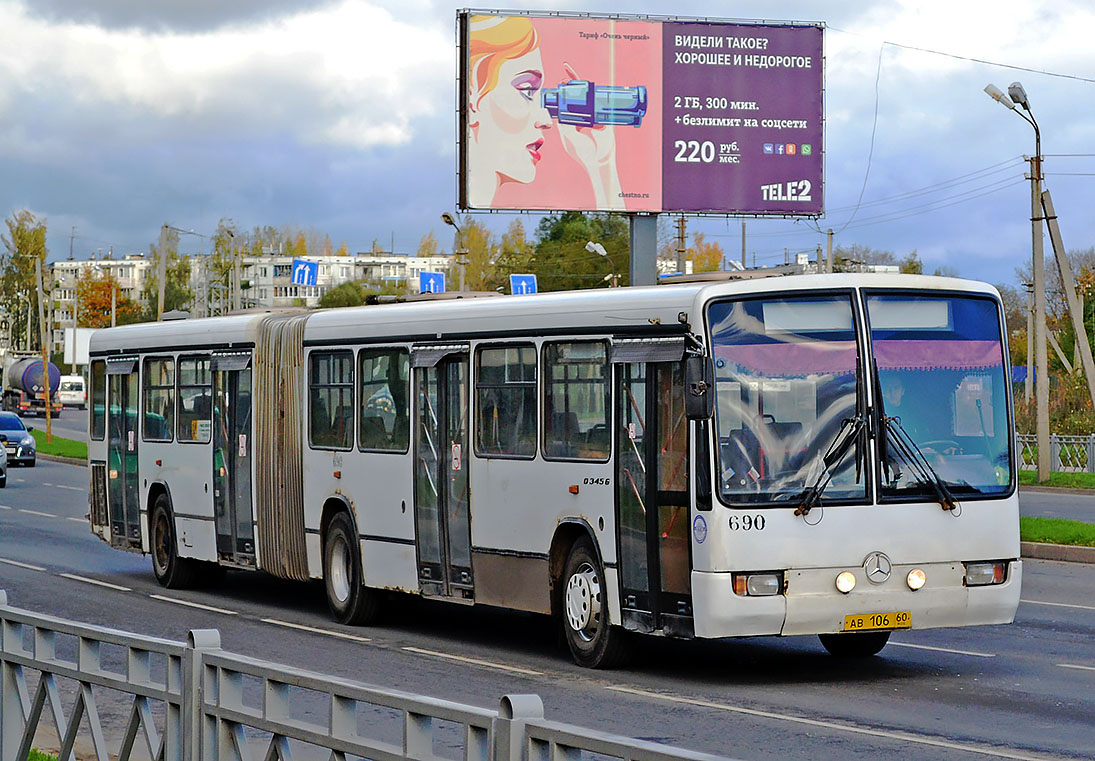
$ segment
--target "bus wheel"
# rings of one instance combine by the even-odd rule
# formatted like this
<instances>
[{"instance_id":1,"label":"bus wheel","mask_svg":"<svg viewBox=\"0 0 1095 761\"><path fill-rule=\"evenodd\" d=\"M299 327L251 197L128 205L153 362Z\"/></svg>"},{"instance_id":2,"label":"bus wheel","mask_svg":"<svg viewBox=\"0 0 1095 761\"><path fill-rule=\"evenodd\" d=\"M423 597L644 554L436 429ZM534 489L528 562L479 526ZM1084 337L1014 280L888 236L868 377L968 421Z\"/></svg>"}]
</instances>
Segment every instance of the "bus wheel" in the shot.
<instances>
[{"instance_id":1,"label":"bus wheel","mask_svg":"<svg viewBox=\"0 0 1095 761\"><path fill-rule=\"evenodd\" d=\"M173 523L169 505L169 500L166 494L160 494L155 501L150 522L150 541L154 574L162 587L179 589L194 586L197 575L197 567L195 561L178 557Z\"/></svg>"},{"instance_id":2,"label":"bus wheel","mask_svg":"<svg viewBox=\"0 0 1095 761\"><path fill-rule=\"evenodd\" d=\"M818 635L822 644L828 652L834 656L842 658L863 658L875 655L881 651L887 643L891 632L862 632L860 633L828 634Z\"/></svg>"},{"instance_id":3,"label":"bus wheel","mask_svg":"<svg viewBox=\"0 0 1095 761\"><path fill-rule=\"evenodd\" d=\"M625 655L625 631L610 625L607 604L607 593L603 572L589 540L584 538L576 542L569 555L563 575L562 602L562 624L567 644L576 663L588 668L610 668L620 663Z\"/></svg>"},{"instance_id":4,"label":"bus wheel","mask_svg":"<svg viewBox=\"0 0 1095 761\"><path fill-rule=\"evenodd\" d=\"M324 575L328 604L332 614L339 623L351 625L362 625L370 623L376 619L378 612L377 593L365 587L362 582L361 560L357 548L356 533L349 517L344 513L339 513L332 520L327 530L324 545Z\"/></svg>"}]
</instances>

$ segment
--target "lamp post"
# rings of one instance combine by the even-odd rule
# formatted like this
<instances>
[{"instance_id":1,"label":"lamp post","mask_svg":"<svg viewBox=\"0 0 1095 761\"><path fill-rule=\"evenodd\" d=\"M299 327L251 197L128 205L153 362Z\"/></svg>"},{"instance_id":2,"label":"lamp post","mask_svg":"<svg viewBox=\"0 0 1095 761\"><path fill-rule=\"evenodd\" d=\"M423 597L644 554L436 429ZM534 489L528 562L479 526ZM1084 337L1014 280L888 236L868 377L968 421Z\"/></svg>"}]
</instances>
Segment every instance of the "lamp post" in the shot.
<instances>
[{"instance_id":1,"label":"lamp post","mask_svg":"<svg viewBox=\"0 0 1095 761\"><path fill-rule=\"evenodd\" d=\"M454 254L460 275L460 292L467 292L466 277L466 269L467 259L469 252L466 247L455 248ZM462 230L451 213L447 212L443 212L440 217L444 223L451 226L456 230L458 243L463 243L463 238Z\"/></svg>"},{"instance_id":2,"label":"lamp post","mask_svg":"<svg viewBox=\"0 0 1095 761\"><path fill-rule=\"evenodd\" d=\"M992 98L1018 115L1035 129L1036 153L1030 157L1031 205L1034 307L1033 312L1035 351L1035 381L1037 453L1037 477L1039 481L1047 480L1050 471L1048 364L1045 310L1045 282L1043 244L1041 189L1042 176L1041 163L1040 130L1031 110L1028 97L1019 81L1009 85L1007 96L991 83L983 89ZM1016 109L1016 104L1022 107L1023 111Z\"/></svg>"},{"instance_id":3,"label":"lamp post","mask_svg":"<svg viewBox=\"0 0 1095 761\"><path fill-rule=\"evenodd\" d=\"M609 263L612 269L611 273L603 278L603 281L610 281L610 287L618 287L618 275L615 263L611 258L602 244L592 241L588 241L585 247L587 251L597 254L605 258Z\"/></svg>"}]
</instances>

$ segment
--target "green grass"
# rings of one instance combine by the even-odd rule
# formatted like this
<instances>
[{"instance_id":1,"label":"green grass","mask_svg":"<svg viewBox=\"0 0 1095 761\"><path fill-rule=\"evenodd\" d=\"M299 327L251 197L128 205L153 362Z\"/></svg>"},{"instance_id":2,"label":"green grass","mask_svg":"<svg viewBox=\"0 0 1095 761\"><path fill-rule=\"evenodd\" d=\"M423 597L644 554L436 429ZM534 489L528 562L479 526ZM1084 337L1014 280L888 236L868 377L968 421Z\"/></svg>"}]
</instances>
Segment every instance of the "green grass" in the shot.
<instances>
[{"instance_id":1,"label":"green grass","mask_svg":"<svg viewBox=\"0 0 1095 761\"><path fill-rule=\"evenodd\" d=\"M88 452L86 443L72 440L53 435L50 443L46 444L46 434L43 423L42 430L37 427L31 433L36 442L36 448L39 453L86 460Z\"/></svg>"},{"instance_id":2,"label":"green grass","mask_svg":"<svg viewBox=\"0 0 1095 761\"><path fill-rule=\"evenodd\" d=\"M1020 533L1022 541L1047 543L1067 545L1095 546L1095 524L1064 519L1037 517L1020 517Z\"/></svg>"},{"instance_id":3,"label":"green grass","mask_svg":"<svg viewBox=\"0 0 1095 761\"><path fill-rule=\"evenodd\" d=\"M1023 470L1019 472L1019 485L1033 485L1066 488L1095 489L1095 473L1076 473L1052 472L1046 481L1039 483L1037 479L1036 471Z\"/></svg>"},{"instance_id":4,"label":"green grass","mask_svg":"<svg viewBox=\"0 0 1095 761\"><path fill-rule=\"evenodd\" d=\"M28 761L57 761L58 756L42 752L36 749L31 749L31 750L28 756Z\"/></svg>"}]
</instances>

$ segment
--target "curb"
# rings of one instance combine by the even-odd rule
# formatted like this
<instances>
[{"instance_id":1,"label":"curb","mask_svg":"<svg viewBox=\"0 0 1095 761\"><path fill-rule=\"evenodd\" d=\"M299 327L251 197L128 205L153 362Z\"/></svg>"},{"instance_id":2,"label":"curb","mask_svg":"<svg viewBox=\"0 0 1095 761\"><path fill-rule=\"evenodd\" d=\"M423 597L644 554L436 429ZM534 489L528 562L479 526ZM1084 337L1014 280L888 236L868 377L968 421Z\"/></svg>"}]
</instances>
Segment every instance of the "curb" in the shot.
<instances>
[{"instance_id":1,"label":"curb","mask_svg":"<svg viewBox=\"0 0 1095 761\"><path fill-rule=\"evenodd\" d=\"M73 465L86 466L87 464L86 460L82 458L74 458L44 453L39 451L36 456L40 459Z\"/></svg>"},{"instance_id":2,"label":"curb","mask_svg":"<svg viewBox=\"0 0 1095 761\"><path fill-rule=\"evenodd\" d=\"M1064 487L1022 485L1018 487L1020 492L1029 492L1049 494L1065 494L1087 496L1095 496L1095 489L1091 489Z\"/></svg>"},{"instance_id":3,"label":"curb","mask_svg":"<svg viewBox=\"0 0 1095 761\"><path fill-rule=\"evenodd\" d=\"M1085 563L1095 563L1095 547L1026 542L1021 542L1021 556L1027 558L1057 561Z\"/></svg>"}]
</instances>

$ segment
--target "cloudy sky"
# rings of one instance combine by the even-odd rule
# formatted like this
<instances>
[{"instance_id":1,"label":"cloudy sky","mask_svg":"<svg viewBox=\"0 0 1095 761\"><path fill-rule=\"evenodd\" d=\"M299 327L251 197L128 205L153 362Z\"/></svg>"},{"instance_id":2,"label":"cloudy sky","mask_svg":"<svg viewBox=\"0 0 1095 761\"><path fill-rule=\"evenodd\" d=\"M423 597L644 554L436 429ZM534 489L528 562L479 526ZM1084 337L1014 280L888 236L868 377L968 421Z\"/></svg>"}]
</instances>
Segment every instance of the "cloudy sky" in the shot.
<instances>
[{"instance_id":1,"label":"cloudy sky","mask_svg":"<svg viewBox=\"0 0 1095 761\"><path fill-rule=\"evenodd\" d=\"M163 222L208 234L226 217L244 229L267 224L316 228L355 251L368 249L374 239L411 253L431 229L446 247L451 238L438 216L455 207L455 5L439 0L156 0L0 0L0 214L26 208L48 220L51 260L113 248L116 254L146 251ZM1042 130L1047 172L1067 248L1095 246L1095 49L1095 5L1088 0L876 0L872 2L740 0L733 8L738 17L826 22L826 215L819 226L837 230L836 243L867 245L904 255L915 248L929 269L944 265L966 276L1006 283L1030 251L1029 193L1020 156L1033 152L1033 130L981 92L986 83L1023 82ZM782 262L785 250L812 250L823 239L802 221L749 221L748 249L760 264ZM727 4L695 0L669 5L640 0L627 5L599 0L561 4L548 0L521 8L723 17ZM696 219L689 228L717 237L732 254L741 250L738 220ZM492 229L504 230L511 215L484 216ZM184 236L184 249L204 245L201 238ZM942 51L974 61L911 49Z\"/></svg>"}]
</instances>

